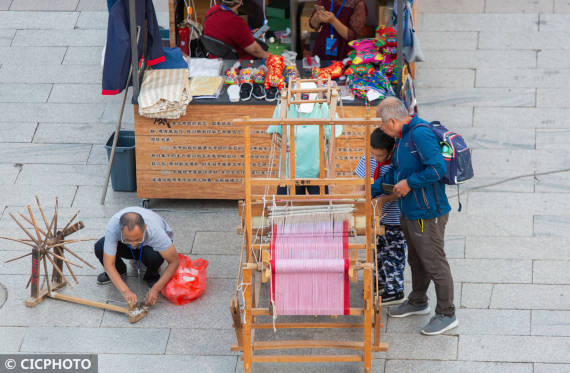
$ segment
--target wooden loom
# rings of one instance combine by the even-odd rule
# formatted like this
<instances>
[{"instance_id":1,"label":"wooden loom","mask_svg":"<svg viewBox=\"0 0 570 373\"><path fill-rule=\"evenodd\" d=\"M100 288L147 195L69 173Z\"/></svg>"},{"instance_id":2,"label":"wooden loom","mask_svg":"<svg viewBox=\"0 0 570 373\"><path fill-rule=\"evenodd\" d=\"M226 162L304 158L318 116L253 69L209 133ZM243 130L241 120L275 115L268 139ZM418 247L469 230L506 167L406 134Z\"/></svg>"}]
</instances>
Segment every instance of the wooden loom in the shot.
<instances>
[{"instance_id":1,"label":"wooden loom","mask_svg":"<svg viewBox=\"0 0 570 373\"><path fill-rule=\"evenodd\" d=\"M45 231L38 226L31 208L27 206L29 217L19 213L20 217L34 228L32 234L11 212L9 215L30 239L18 239L6 237L0 237L2 239L18 242L30 246L32 250L26 254L6 261L6 263L18 260L31 255L32 261L32 272L27 284L26 288L31 287L31 295L25 302L26 306L33 307L43 301L46 297L113 311L126 314L130 322L134 323L145 317L148 312L148 307L139 305L127 308L56 292L70 283L64 274L64 264L74 280L78 284L77 278L74 273L71 266L82 268L81 265L65 257L66 251L76 259L95 270L93 266L67 247L70 244L82 241L90 241L94 239L87 239L67 240L66 237L85 227L82 221L71 224L79 214L79 210L62 229L58 229L58 201L56 197L54 214L49 224L43 209L37 196L36 201L45 225ZM43 273L45 288L41 283L41 264L43 264ZM52 274L50 280L47 261L52 265Z\"/></svg>"},{"instance_id":2,"label":"wooden loom","mask_svg":"<svg viewBox=\"0 0 570 373\"><path fill-rule=\"evenodd\" d=\"M372 295L372 272L374 268L375 238L373 234L373 225L370 176L370 126L380 124L380 118L360 118L336 119L337 89L331 89L330 80L327 88L299 89L297 84L311 79L292 82L282 93L281 114L280 119L237 119L234 124L244 127L245 177L245 199L244 203L242 255L238 275L238 286L230 306L238 343L232 346L232 351L243 351L244 373L252 372L252 363L277 362L363 362L365 372L371 372L372 351L386 351L389 345L380 342L381 315L381 297ZM365 236L365 244L349 243L350 262L349 275L352 282L358 282L358 271L363 270L363 307L350 307L349 315L358 318L353 322L279 322L265 323L258 320L263 316L270 316L274 312L271 304L267 307L259 307L261 284L267 281L271 274L269 259L270 244L253 233L256 226L262 226L258 231L266 232L265 227L267 214L266 195L252 195L252 187L286 185L291 187L290 195L273 197L275 205L280 206L290 203L300 206L308 206L320 203L353 204L356 208L351 223L352 233ZM325 169L325 125L331 126L328 160L334 160L335 136L335 125L351 126L365 125L366 178L337 178L333 162L329 162L328 170ZM281 178L251 178L250 126L266 126L270 124L282 124L283 134L280 150ZM295 136L289 136L290 148L290 178L286 178L285 161L287 149L287 133L294 133L295 125L319 125L320 176L316 179L295 179ZM299 340L255 341L256 329L278 329L317 329L360 328L363 332L363 339L356 341L332 340ZM288 105L308 102L319 103L328 102L330 109L330 117L325 119L292 119L286 117ZM280 349L345 349L361 351L361 354L338 355L334 354L274 355L254 354L258 351ZM324 185L335 186L364 186L365 194L325 194ZM295 195L295 185L315 185L320 187L320 195ZM319 93L319 99L308 101L295 99L295 94ZM238 301L237 290L241 283L243 294L243 302ZM365 250L365 261L359 261L359 252ZM321 96L326 91L326 97Z\"/></svg>"}]
</instances>

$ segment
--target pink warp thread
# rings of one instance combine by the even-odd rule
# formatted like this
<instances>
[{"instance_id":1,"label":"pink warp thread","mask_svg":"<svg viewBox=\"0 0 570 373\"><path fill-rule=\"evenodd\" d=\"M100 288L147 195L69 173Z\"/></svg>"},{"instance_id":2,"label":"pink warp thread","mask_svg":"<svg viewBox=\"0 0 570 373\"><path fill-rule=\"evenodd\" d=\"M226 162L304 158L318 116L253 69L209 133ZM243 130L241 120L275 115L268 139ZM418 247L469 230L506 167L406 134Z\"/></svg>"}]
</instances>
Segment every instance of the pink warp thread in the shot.
<instances>
[{"instance_id":1,"label":"pink warp thread","mask_svg":"<svg viewBox=\"0 0 570 373\"><path fill-rule=\"evenodd\" d=\"M343 241L347 234L344 221L331 221L274 225L272 229L274 264L273 295L277 315L342 315L345 311L345 274L347 258L343 254L344 250Z\"/></svg>"}]
</instances>

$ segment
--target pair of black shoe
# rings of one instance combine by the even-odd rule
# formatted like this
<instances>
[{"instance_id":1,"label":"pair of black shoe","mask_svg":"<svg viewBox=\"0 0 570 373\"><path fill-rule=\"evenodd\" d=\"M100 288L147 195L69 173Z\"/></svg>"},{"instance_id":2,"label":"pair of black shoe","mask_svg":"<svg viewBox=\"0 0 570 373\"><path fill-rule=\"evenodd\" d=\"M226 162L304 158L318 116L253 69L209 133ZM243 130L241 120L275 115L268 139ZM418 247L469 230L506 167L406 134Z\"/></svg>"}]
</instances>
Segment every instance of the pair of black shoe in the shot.
<instances>
[{"instance_id":1,"label":"pair of black shoe","mask_svg":"<svg viewBox=\"0 0 570 373\"><path fill-rule=\"evenodd\" d=\"M240 100L245 101L250 100L252 96L258 100L274 101L277 97L278 91L276 87L271 87L267 90L265 90L262 84L242 83L240 87Z\"/></svg>"},{"instance_id":2,"label":"pair of black shoe","mask_svg":"<svg viewBox=\"0 0 570 373\"><path fill-rule=\"evenodd\" d=\"M160 276L161 275L157 272L150 272L147 270L143 278L143 279L148 285L150 287L154 286L155 283L159 280ZM97 283L100 285L104 285L110 283L111 281L109 277L106 272L101 272L97 277ZM120 273L120 274L122 278L126 278L127 276L126 270L124 273Z\"/></svg>"}]
</instances>

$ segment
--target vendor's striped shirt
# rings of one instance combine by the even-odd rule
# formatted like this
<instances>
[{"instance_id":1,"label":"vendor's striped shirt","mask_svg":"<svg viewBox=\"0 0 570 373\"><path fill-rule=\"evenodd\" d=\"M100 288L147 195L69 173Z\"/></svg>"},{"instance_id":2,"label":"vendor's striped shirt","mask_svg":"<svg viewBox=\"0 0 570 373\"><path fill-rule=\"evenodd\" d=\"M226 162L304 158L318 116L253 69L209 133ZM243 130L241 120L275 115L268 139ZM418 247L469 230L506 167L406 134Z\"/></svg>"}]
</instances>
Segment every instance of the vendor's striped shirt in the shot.
<instances>
[{"instance_id":1,"label":"vendor's striped shirt","mask_svg":"<svg viewBox=\"0 0 570 373\"><path fill-rule=\"evenodd\" d=\"M385 215L383 219L381 219L381 223L387 225L400 225L400 210L398 205L397 200L385 204L382 209L382 214ZM363 155L360 160L354 172L354 174L360 177L365 178L365 156ZM386 173L392 168L392 164L380 165L379 176L380 177ZM377 166L377 163L373 157L371 157L371 176L373 175L375 170Z\"/></svg>"}]
</instances>

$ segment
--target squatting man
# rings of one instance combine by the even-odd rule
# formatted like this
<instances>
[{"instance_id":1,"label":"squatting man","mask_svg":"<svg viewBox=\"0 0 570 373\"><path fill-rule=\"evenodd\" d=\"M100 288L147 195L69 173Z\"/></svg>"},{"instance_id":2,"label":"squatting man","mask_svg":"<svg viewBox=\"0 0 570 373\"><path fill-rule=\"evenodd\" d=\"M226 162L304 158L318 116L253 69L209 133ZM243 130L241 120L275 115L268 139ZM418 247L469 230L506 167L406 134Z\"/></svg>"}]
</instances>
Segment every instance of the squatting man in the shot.
<instances>
[{"instance_id":1,"label":"squatting man","mask_svg":"<svg viewBox=\"0 0 570 373\"><path fill-rule=\"evenodd\" d=\"M164 219L151 210L139 207L127 207L116 213L107 224L104 237L95 243L94 250L96 256L104 267L105 272L98 275L97 282L102 285L112 282L122 295L131 308L138 303L137 295L132 292L124 280L127 273L127 268L122 258L136 260L138 273L140 277L141 263L147 267L143 278L150 287L145 298L145 304L151 306L156 303L159 293L176 272L179 264L178 256L172 240L173 232ZM159 269L165 260L168 264L161 276Z\"/></svg>"}]
</instances>

